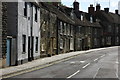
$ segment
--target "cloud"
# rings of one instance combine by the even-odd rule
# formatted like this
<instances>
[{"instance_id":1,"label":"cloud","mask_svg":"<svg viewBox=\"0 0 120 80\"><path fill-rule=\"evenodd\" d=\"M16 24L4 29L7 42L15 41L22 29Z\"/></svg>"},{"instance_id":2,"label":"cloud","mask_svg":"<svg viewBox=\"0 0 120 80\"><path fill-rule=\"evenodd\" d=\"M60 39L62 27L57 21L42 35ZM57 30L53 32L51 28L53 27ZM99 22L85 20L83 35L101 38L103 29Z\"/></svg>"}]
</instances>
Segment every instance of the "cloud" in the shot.
<instances>
[{"instance_id":1,"label":"cloud","mask_svg":"<svg viewBox=\"0 0 120 80\"><path fill-rule=\"evenodd\" d=\"M110 4L111 7L116 8L118 6L118 2L114 1L113 0Z\"/></svg>"}]
</instances>

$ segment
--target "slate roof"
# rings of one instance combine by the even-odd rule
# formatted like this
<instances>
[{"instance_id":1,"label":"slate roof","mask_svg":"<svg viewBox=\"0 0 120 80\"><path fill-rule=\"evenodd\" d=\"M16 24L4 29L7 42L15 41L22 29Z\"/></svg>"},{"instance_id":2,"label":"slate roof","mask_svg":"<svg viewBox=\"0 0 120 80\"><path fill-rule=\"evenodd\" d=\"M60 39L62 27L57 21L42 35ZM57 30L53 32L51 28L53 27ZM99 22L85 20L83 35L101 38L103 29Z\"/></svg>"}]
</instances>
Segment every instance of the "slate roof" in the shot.
<instances>
[{"instance_id":1,"label":"slate roof","mask_svg":"<svg viewBox=\"0 0 120 80\"><path fill-rule=\"evenodd\" d=\"M65 22L72 24L76 23L75 22L62 12L56 7L51 4L43 2L44 3L41 2L40 4L42 8L43 8L57 15L58 19L59 19Z\"/></svg>"},{"instance_id":2,"label":"slate roof","mask_svg":"<svg viewBox=\"0 0 120 80\"><path fill-rule=\"evenodd\" d=\"M89 20L89 18L90 14L86 13L87 12L77 11L78 12L73 11L74 13L76 16L75 15L73 21L74 20L75 21L75 25L78 26L84 26L88 27L86 26L97 27L101 27L99 23L100 22L95 22L91 24ZM71 11L72 13L73 8L71 8L64 6L60 6L60 10L70 17ZM81 13L84 17L84 20L82 22L81 19ZM75 13L76 13L77 14L75 14Z\"/></svg>"}]
</instances>

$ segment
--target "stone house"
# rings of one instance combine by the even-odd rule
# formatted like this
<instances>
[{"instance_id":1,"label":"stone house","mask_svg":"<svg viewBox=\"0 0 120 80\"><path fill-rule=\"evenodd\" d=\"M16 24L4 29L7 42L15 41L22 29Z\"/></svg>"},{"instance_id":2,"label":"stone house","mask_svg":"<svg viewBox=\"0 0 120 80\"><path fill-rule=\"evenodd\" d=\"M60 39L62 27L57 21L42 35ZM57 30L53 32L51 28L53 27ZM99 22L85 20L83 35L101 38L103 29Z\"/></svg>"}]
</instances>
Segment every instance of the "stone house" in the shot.
<instances>
[{"instance_id":1,"label":"stone house","mask_svg":"<svg viewBox=\"0 0 120 80\"><path fill-rule=\"evenodd\" d=\"M113 46L115 46L116 43L118 46L119 38L117 35L119 32L119 16L120 15L109 12L109 8L104 8L104 10L100 10L100 7L99 9L97 12L96 10L96 15L97 19L101 20L100 21L101 27L102 25L102 30L101 31L102 37L101 41L102 47ZM97 5L99 8L100 6L101 5Z\"/></svg>"},{"instance_id":2,"label":"stone house","mask_svg":"<svg viewBox=\"0 0 120 80\"><path fill-rule=\"evenodd\" d=\"M75 1L73 4L73 8L64 7L65 12L66 11L65 13L68 13L65 15L69 15L75 22L75 50L82 50L100 47L100 33L101 27L98 20L97 22L96 19L94 12L95 14L95 11L93 7L94 6L90 6L88 9L88 13L80 11L79 8L79 3ZM73 14L73 18L72 16Z\"/></svg>"},{"instance_id":3,"label":"stone house","mask_svg":"<svg viewBox=\"0 0 120 80\"><path fill-rule=\"evenodd\" d=\"M6 65L6 44L7 32L7 28L6 30L7 26L7 12L6 3L5 2L1 2L0 0L0 61L1 65L0 63L0 68L3 67L7 66Z\"/></svg>"},{"instance_id":4,"label":"stone house","mask_svg":"<svg viewBox=\"0 0 120 80\"><path fill-rule=\"evenodd\" d=\"M41 11L40 9L41 18L40 16L41 22L40 20L41 24L41 36L40 45L41 57L45 57L55 55L57 52L56 53L57 49L57 33L56 35L57 31L57 19L56 15L53 11L53 10L52 6L54 6L50 4L43 2L45 3L39 3L40 5Z\"/></svg>"},{"instance_id":5,"label":"stone house","mask_svg":"<svg viewBox=\"0 0 120 80\"><path fill-rule=\"evenodd\" d=\"M41 3L42 7L41 15L44 17L40 17L42 18L40 19L47 22L47 24L44 23L44 26L41 21L42 26L40 27L44 29L41 29L41 52L44 57L44 55L51 56L57 54L64 53L72 51L74 51L74 33L73 35L74 28L73 30L74 26L72 24L74 23L71 19L62 12L59 9L56 5L47 3Z\"/></svg>"},{"instance_id":6,"label":"stone house","mask_svg":"<svg viewBox=\"0 0 120 80\"><path fill-rule=\"evenodd\" d=\"M120 45L120 39L119 35L120 31L120 15L118 15L118 11L119 10L115 11L115 15L114 13L110 13L111 17L112 15L113 21L113 26L114 30L113 28L114 31L112 36L114 39L112 43L113 43L113 46L117 46Z\"/></svg>"},{"instance_id":7,"label":"stone house","mask_svg":"<svg viewBox=\"0 0 120 80\"><path fill-rule=\"evenodd\" d=\"M7 66L22 64L29 61L39 58L40 58L40 9L38 3L28 2L24 2L23 0L20 2L15 2L7 3L7 13L8 17L7 22L8 23L7 28L7 53L6 57L7 56L6 60Z\"/></svg>"}]
</instances>

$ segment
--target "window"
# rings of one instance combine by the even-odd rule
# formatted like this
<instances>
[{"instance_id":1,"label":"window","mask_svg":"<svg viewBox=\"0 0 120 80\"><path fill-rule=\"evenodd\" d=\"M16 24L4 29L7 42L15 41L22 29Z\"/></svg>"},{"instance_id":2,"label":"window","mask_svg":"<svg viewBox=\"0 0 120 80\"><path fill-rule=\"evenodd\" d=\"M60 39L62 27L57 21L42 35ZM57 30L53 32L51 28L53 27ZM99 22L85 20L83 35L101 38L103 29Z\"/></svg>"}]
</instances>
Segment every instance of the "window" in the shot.
<instances>
[{"instance_id":1,"label":"window","mask_svg":"<svg viewBox=\"0 0 120 80\"><path fill-rule=\"evenodd\" d=\"M79 34L81 30L81 26L79 26Z\"/></svg>"},{"instance_id":2,"label":"window","mask_svg":"<svg viewBox=\"0 0 120 80\"><path fill-rule=\"evenodd\" d=\"M81 13L81 21L83 21L83 15Z\"/></svg>"},{"instance_id":3,"label":"window","mask_svg":"<svg viewBox=\"0 0 120 80\"><path fill-rule=\"evenodd\" d=\"M90 16L90 22L93 23L93 18L94 17Z\"/></svg>"},{"instance_id":4,"label":"window","mask_svg":"<svg viewBox=\"0 0 120 80\"><path fill-rule=\"evenodd\" d=\"M23 35L22 38L22 44L23 52L26 52L26 35Z\"/></svg>"},{"instance_id":5,"label":"window","mask_svg":"<svg viewBox=\"0 0 120 80\"><path fill-rule=\"evenodd\" d=\"M107 44L110 45L111 45L111 37L107 37Z\"/></svg>"},{"instance_id":6,"label":"window","mask_svg":"<svg viewBox=\"0 0 120 80\"><path fill-rule=\"evenodd\" d=\"M43 42L41 45L41 51L45 51L45 44Z\"/></svg>"},{"instance_id":7,"label":"window","mask_svg":"<svg viewBox=\"0 0 120 80\"><path fill-rule=\"evenodd\" d=\"M37 7L35 5L35 21L37 21L37 17L38 15L37 11Z\"/></svg>"},{"instance_id":8,"label":"window","mask_svg":"<svg viewBox=\"0 0 120 80\"><path fill-rule=\"evenodd\" d=\"M60 22L60 34L64 33L63 32L62 26L62 22Z\"/></svg>"},{"instance_id":9,"label":"window","mask_svg":"<svg viewBox=\"0 0 120 80\"><path fill-rule=\"evenodd\" d=\"M63 49L63 39L60 39L60 49Z\"/></svg>"},{"instance_id":10,"label":"window","mask_svg":"<svg viewBox=\"0 0 120 80\"><path fill-rule=\"evenodd\" d=\"M71 24L71 36L73 36L73 26Z\"/></svg>"},{"instance_id":11,"label":"window","mask_svg":"<svg viewBox=\"0 0 120 80\"><path fill-rule=\"evenodd\" d=\"M69 36L70 34L70 25L68 23L68 29L67 27L68 33Z\"/></svg>"},{"instance_id":12,"label":"window","mask_svg":"<svg viewBox=\"0 0 120 80\"><path fill-rule=\"evenodd\" d=\"M73 9L70 15L73 20L74 18Z\"/></svg>"},{"instance_id":13,"label":"window","mask_svg":"<svg viewBox=\"0 0 120 80\"><path fill-rule=\"evenodd\" d=\"M76 39L78 40L78 44L77 42L79 48L80 46L80 38Z\"/></svg>"},{"instance_id":14,"label":"window","mask_svg":"<svg viewBox=\"0 0 120 80\"><path fill-rule=\"evenodd\" d=\"M64 23L64 34L65 36L67 31L65 30L67 30L66 23Z\"/></svg>"},{"instance_id":15,"label":"window","mask_svg":"<svg viewBox=\"0 0 120 80\"><path fill-rule=\"evenodd\" d=\"M97 40L98 39L94 38L94 45L97 45Z\"/></svg>"},{"instance_id":16,"label":"window","mask_svg":"<svg viewBox=\"0 0 120 80\"><path fill-rule=\"evenodd\" d=\"M97 34L97 29L95 29L95 34Z\"/></svg>"},{"instance_id":17,"label":"window","mask_svg":"<svg viewBox=\"0 0 120 80\"><path fill-rule=\"evenodd\" d=\"M117 25L116 30L117 35L119 31L118 29L119 29Z\"/></svg>"},{"instance_id":18,"label":"window","mask_svg":"<svg viewBox=\"0 0 120 80\"><path fill-rule=\"evenodd\" d=\"M56 38L53 38L53 48L56 49L57 49L56 46Z\"/></svg>"},{"instance_id":19,"label":"window","mask_svg":"<svg viewBox=\"0 0 120 80\"><path fill-rule=\"evenodd\" d=\"M72 37L70 40L70 50L74 50L74 41Z\"/></svg>"},{"instance_id":20,"label":"window","mask_svg":"<svg viewBox=\"0 0 120 80\"><path fill-rule=\"evenodd\" d=\"M116 42L119 43L119 37L117 35Z\"/></svg>"},{"instance_id":21,"label":"window","mask_svg":"<svg viewBox=\"0 0 120 80\"><path fill-rule=\"evenodd\" d=\"M36 49L34 50L38 51L38 37L36 37Z\"/></svg>"},{"instance_id":22,"label":"window","mask_svg":"<svg viewBox=\"0 0 120 80\"><path fill-rule=\"evenodd\" d=\"M108 32L111 32L112 28L110 24L108 27Z\"/></svg>"},{"instance_id":23,"label":"window","mask_svg":"<svg viewBox=\"0 0 120 80\"><path fill-rule=\"evenodd\" d=\"M24 16L28 17L27 16L27 2L25 2L24 5Z\"/></svg>"},{"instance_id":24,"label":"window","mask_svg":"<svg viewBox=\"0 0 120 80\"><path fill-rule=\"evenodd\" d=\"M43 20L42 29L44 31L46 31L46 28L45 30L46 26L46 22L44 21Z\"/></svg>"}]
</instances>

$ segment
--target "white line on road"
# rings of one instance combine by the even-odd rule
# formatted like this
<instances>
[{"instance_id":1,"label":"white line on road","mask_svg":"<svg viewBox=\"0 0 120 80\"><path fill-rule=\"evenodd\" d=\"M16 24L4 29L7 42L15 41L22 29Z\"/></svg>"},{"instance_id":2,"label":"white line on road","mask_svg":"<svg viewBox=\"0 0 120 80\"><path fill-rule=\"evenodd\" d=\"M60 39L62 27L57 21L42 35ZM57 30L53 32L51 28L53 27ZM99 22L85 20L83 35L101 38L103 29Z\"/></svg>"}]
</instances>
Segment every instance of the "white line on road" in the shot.
<instances>
[{"instance_id":1,"label":"white line on road","mask_svg":"<svg viewBox=\"0 0 120 80\"><path fill-rule=\"evenodd\" d=\"M84 63L86 61L80 61L80 63Z\"/></svg>"},{"instance_id":2,"label":"white line on road","mask_svg":"<svg viewBox=\"0 0 120 80\"><path fill-rule=\"evenodd\" d=\"M97 61L99 59L97 58L93 61Z\"/></svg>"},{"instance_id":3,"label":"white line on road","mask_svg":"<svg viewBox=\"0 0 120 80\"><path fill-rule=\"evenodd\" d=\"M116 77L118 78L118 73L116 73Z\"/></svg>"},{"instance_id":4,"label":"white line on road","mask_svg":"<svg viewBox=\"0 0 120 80\"><path fill-rule=\"evenodd\" d=\"M91 64L89 63L84 66L81 68L85 68Z\"/></svg>"},{"instance_id":5,"label":"white line on road","mask_svg":"<svg viewBox=\"0 0 120 80\"><path fill-rule=\"evenodd\" d=\"M81 71L79 70L77 71L73 74L66 78L68 79L72 77Z\"/></svg>"},{"instance_id":6,"label":"white line on road","mask_svg":"<svg viewBox=\"0 0 120 80\"><path fill-rule=\"evenodd\" d=\"M101 56L101 58L105 56L105 54Z\"/></svg>"},{"instance_id":7,"label":"white line on road","mask_svg":"<svg viewBox=\"0 0 120 80\"><path fill-rule=\"evenodd\" d=\"M74 63L76 62L69 62L73 64Z\"/></svg>"},{"instance_id":8,"label":"white line on road","mask_svg":"<svg viewBox=\"0 0 120 80\"><path fill-rule=\"evenodd\" d=\"M95 78L96 77L100 68L98 68L98 69L94 76L92 77Z\"/></svg>"}]
</instances>

